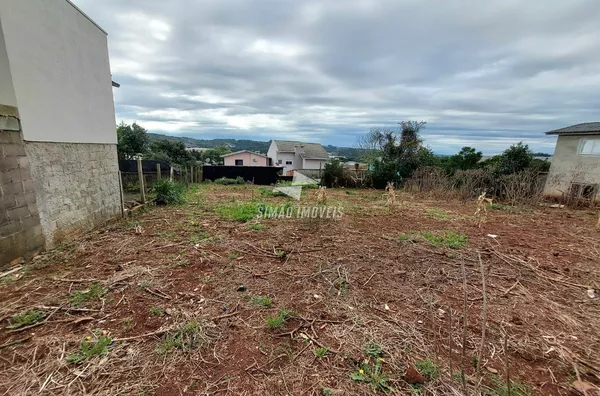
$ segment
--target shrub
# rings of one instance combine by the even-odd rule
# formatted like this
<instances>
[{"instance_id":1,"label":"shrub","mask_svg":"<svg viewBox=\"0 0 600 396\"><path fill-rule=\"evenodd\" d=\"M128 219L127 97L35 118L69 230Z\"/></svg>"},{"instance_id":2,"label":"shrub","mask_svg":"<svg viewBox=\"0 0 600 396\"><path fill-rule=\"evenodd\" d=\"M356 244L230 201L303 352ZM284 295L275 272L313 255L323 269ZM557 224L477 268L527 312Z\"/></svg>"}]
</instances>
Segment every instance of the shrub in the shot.
<instances>
[{"instance_id":1,"label":"shrub","mask_svg":"<svg viewBox=\"0 0 600 396\"><path fill-rule=\"evenodd\" d=\"M327 187L333 187L338 185L343 180L344 176L343 163L337 160L333 160L325 164L323 175L321 183Z\"/></svg>"},{"instance_id":2,"label":"shrub","mask_svg":"<svg viewBox=\"0 0 600 396\"><path fill-rule=\"evenodd\" d=\"M185 190L185 186L178 182L172 182L167 179L159 179L154 183L153 187L153 191L156 195L155 200L156 204L159 205L180 204L185 202L185 198L184 196Z\"/></svg>"},{"instance_id":3,"label":"shrub","mask_svg":"<svg viewBox=\"0 0 600 396\"><path fill-rule=\"evenodd\" d=\"M243 178L238 176L238 177L234 179L230 178L223 177L214 181L214 184L223 185L228 185L245 184L245 182Z\"/></svg>"}]
</instances>

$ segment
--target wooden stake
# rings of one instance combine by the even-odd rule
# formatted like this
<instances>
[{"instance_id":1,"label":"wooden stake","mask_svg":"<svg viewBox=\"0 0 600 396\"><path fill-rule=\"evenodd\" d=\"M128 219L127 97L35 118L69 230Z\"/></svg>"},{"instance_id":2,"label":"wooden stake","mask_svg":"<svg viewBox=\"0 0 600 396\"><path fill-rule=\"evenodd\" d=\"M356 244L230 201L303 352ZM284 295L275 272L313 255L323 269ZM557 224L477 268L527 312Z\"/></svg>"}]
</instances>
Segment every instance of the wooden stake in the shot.
<instances>
[{"instance_id":1,"label":"wooden stake","mask_svg":"<svg viewBox=\"0 0 600 396\"><path fill-rule=\"evenodd\" d=\"M145 191L143 170L142 161L141 157L140 159L139 157L137 161L138 167L139 182L140 186L141 198L142 203L146 203Z\"/></svg>"},{"instance_id":2,"label":"wooden stake","mask_svg":"<svg viewBox=\"0 0 600 396\"><path fill-rule=\"evenodd\" d=\"M170 181L173 182L174 176L174 171L172 165L170 168Z\"/></svg>"},{"instance_id":3,"label":"wooden stake","mask_svg":"<svg viewBox=\"0 0 600 396\"><path fill-rule=\"evenodd\" d=\"M161 168L160 163L158 163L156 164L157 172L157 179L161 179Z\"/></svg>"}]
</instances>

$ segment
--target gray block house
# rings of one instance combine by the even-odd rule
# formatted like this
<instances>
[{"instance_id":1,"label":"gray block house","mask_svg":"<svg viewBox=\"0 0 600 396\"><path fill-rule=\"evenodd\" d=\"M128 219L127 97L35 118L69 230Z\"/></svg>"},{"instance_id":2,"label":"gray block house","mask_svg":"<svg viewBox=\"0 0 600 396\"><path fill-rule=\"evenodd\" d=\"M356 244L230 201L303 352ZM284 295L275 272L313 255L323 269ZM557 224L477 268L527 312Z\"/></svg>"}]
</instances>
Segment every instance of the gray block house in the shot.
<instances>
[{"instance_id":1,"label":"gray block house","mask_svg":"<svg viewBox=\"0 0 600 396\"><path fill-rule=\"evenodd\" d=\"M600 122L583 123L547 132L546 135L554 135L558 136L554 154L543 194L549 197L590 201L590 203L600 202L599 188L600 184Z\"/></svg>"},{"instance_id":2,"label":"gray block house","mask_svg":"<svg viewBox=\"0 0 600 396\"><path fill-rule=\"evenodd\" d=\"M0 268L15 258L61 243L74 235L83 233L110 219L121 216L122 210L117 157L114 104L106 33L83 12L67 0L1 0L0 5Z\"/></svg>"}]
</instances>

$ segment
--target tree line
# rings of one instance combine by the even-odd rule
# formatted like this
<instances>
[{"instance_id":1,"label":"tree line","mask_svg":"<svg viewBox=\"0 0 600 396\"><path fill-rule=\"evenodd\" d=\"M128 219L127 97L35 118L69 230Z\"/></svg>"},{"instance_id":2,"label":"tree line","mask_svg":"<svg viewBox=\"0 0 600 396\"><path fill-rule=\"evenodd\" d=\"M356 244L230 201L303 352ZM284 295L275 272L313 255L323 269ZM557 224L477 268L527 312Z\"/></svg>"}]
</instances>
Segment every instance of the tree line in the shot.
<instances>
[{"instance_id":1,"label":"tree line","mask_svg":"<svg viewBox=\"0 0 600 396\"><path fill-rule=\"evenodd\" d=\"M200 151L192 151L186 150L185 144L179 140L159 139L161 140L151 140L146 129L134 122L131 126L122 122L117 127L117 133L118 143L117 147L119 159L129 160L139 158L164 161L170 164L186 167L193 166L198 162L216 165L223 164L223 159L221 156L230 152L229 147L223 146Z\"/></svg>"}]
</instances>

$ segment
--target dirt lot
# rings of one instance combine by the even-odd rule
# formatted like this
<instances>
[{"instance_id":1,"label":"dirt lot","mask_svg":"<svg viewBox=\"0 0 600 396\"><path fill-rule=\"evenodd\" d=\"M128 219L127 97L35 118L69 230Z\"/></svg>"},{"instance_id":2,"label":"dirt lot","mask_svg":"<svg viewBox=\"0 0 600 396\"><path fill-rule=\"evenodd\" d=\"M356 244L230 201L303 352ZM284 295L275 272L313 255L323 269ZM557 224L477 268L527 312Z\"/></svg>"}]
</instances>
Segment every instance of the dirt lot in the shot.
<instances>
[{"instance_id":1,"label":"dirt lot","mask_svg":"<svg viewBox=\"0 0 600 396\"><path fill-rule=\"evenodd\" d=\"M391 209L379 190L327 190L327 205L344 208L340 219L283 218L237 221L255 213L260 201L271 205L315 205L315 190L309 190L299 203L284 197L261 196L258 187L202 185L195 188L184 206L152 208L36 257L19 273L1 279L0 390L7 395L37 394L176 395L336 395L380 393L434 395L484 394L489 395L577 395L571 384L600 384L600 349L600 233L595 228L598 211L494 206L480 229L474 216L475 202L439 201L403 195Z\"/></svg>"}]
</instances>

